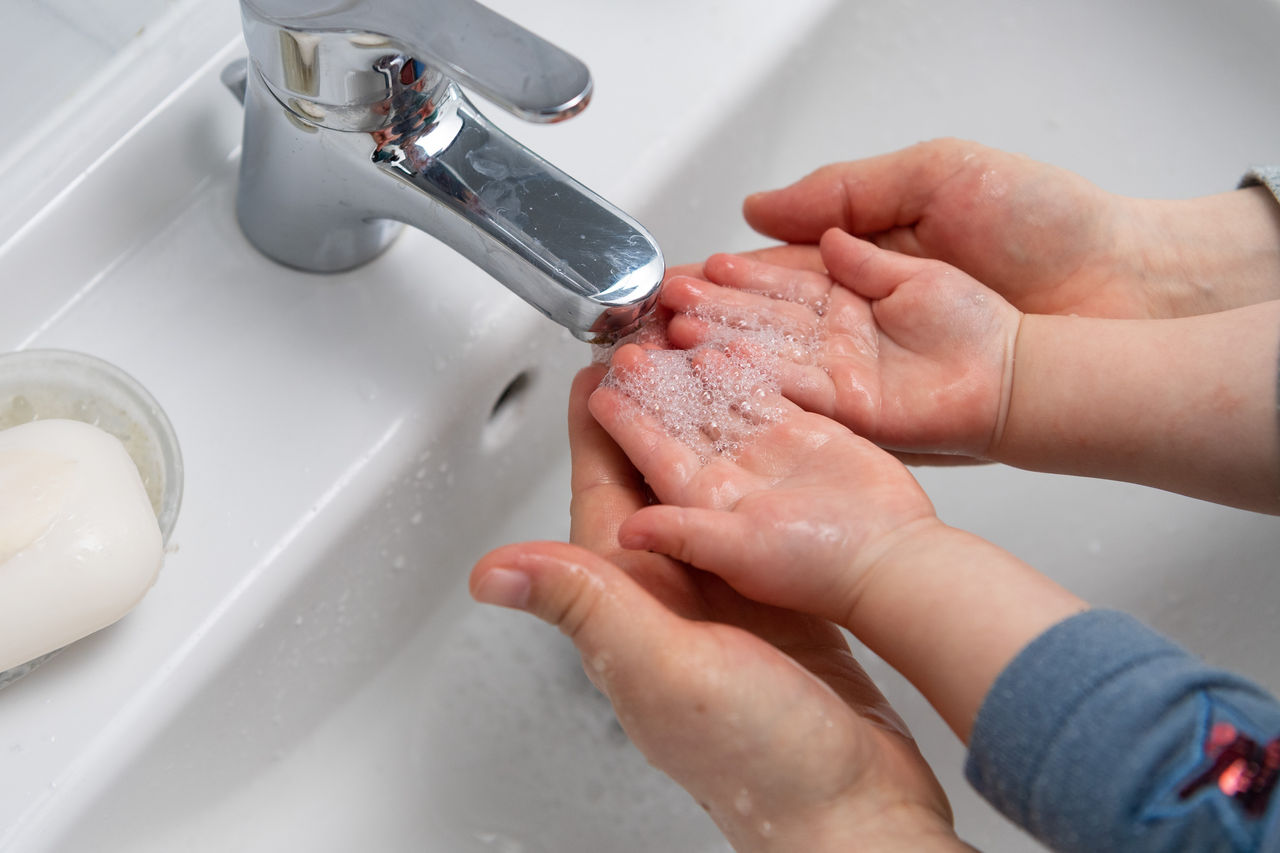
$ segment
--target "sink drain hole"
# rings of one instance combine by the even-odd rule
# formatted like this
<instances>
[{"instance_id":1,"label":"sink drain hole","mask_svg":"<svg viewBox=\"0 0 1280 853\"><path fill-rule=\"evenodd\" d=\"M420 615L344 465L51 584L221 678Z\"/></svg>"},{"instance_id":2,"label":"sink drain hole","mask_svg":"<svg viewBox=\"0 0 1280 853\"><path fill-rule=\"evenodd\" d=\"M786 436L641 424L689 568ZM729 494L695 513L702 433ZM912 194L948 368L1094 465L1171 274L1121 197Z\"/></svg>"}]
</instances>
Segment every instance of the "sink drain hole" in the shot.
<instances>
[{"instance_id":1,"label":"sink drain hole","mask_svg":"<svg viewBox=\"0 0 1280 853\"><path fill-rule=\"evenodd\" d=\"M532 383L532 373L528 369L518 374L506 385L493 404L487 422L492 425L504 419L512 412L519 408L519 403L523 399Z\"/></svg>"},{"instance_id":2,"label":"sink drain hole","mask_svg":"<svg viewBox=\"0 0 1280 853\"><path fill-rule=\"evenodd\" d=\"M506 444L519 428L533 382L534 375L532 370L524 370L511 379L496 398L490 410L483 432L482 445L491 453Z\"/></svg>"}]
</instances>

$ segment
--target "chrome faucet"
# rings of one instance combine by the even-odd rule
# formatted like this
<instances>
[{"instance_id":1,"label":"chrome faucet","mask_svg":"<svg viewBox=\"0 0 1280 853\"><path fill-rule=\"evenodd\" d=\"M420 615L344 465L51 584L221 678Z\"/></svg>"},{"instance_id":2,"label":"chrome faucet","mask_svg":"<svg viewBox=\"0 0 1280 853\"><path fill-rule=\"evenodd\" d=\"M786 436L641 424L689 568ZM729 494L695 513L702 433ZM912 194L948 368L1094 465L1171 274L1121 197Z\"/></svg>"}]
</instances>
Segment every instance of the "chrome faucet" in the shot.
<instances>
[{"instance_id":1,"label":"chrome faucet","mask_svg":"<svg viewBox=\"0 0 1280 853\"><path fill-rule=\"evenodd\" d=\"M590 72L579 60L473 0L240 0L249 62L223 76L244 101L245 119L237 213L243 232L260 251L283 264L309 271L336 272L365 264L383 251L406 224L435 235L582 340L609 341L633 329L653 307L664 270L661 251L643 226L499 130L460 92L460 83L527 121L554 122L573 116L587 105L592 88Z\"/></svg>"}]
</instances>

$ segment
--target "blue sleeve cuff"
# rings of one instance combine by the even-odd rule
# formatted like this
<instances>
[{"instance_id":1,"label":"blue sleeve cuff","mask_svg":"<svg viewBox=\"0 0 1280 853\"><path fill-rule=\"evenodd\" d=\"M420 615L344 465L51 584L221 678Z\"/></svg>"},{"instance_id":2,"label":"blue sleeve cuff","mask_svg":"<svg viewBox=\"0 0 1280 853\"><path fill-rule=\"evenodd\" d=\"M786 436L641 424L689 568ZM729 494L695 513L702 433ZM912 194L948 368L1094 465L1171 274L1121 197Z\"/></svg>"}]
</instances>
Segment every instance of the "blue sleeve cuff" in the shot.
<instances>
[{"instance_id":1,"label":"blue sleeve cuff","mask_svg":"<svg viewBox=\"0 0 1280 853\"><path fill-rule=\"evenodd\" d=\"M1277 802L1267 785L1260 815L1249 811L1260 802L1224 792L1217 783L1210 733L1240 732L1240 744L1256 744L1256 756L1280 731L1280 707L1266 692L1238 676L1206 666L1180 648L1123 613L1088 610L1051 628L1022 651L998 678L985 699L971 734L966 776L976 789L1005 815L1056 850L1260 849L1266 838L1277 842Z\"/></svg>"}]
</instances>

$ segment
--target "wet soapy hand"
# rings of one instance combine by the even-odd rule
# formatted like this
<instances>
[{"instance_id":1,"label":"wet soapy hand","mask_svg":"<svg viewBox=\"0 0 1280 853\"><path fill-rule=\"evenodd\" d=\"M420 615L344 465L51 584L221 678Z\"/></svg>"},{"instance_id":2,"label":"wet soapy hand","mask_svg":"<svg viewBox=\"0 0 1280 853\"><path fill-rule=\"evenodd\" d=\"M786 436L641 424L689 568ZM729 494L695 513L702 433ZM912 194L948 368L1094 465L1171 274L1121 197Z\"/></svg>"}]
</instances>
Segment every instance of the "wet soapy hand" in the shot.
<instances>
[{"instance_id":1,"label":"wet soapy hand","mask_svg":"<svg viewBox=\"0 0 1280 853\"><path fill-rule=\"evenodd\" d=\"M587 409L587 400L605 372L599 365L580 373L571 396L570 433L573 464L572 544L541 542L502 547L480 560L470 577L473 594L482 601L526 610L559 627L579 648L586 672L612 702L622 726L649 760L674 778L701 803L739 851L881 849L966 849L954 836L946 798L899 719L851 655L837 628L823 620L747 600L714 575L693 570L664 555L622 549L617 527L649 502L643 479Z\"/></svg>"},{"instance_id":2,"label":"wet soapy hand","mask_svg":"<svg viewBox=\"0 0 1280 853\"><path fill-rule=\"evenodd\" d=\"M1049 626L1081 609L1082 602L1007 552L941 522L923 491L900 460L829 418L804 410L768 386L734 385L731 377L752 374L751 357L770 359L747 338L745 357L730 343L685 353L691 367L685 373L671 352L624 345L614 353L610 375L590 399L590 411L632 461L659 503L637 503L617 527L618 544L648 558L650 550L715 574L748 599L837 621L919 688L961 739L966 739L988 689L1014 655ZM682 390L692 380L716 390L706 402Z\"/></svg>"},{"instance_id":3,"label":"wet soapy hand","mask_svg":"<svg viewBox=\"0 0 1280 853\"><path fill-rule=\"evenodd\" d=\"M813 613L848 626L867 570L895 539L923 525L938 524L932 504L901 462L829 418L803 410L775 393L758 402L757 413L766 412L764 418L741 416L751 434L733 454L718 452L709 439L703 447L680 439L633 390L659 379L659 354L628 345L615 354L612 369L619 378L601 387L590 399L590 411L628 455L661 503L638 508L619 528L619 544L628 549L658 551L723 577L739 592L755 600ZM712 352L700 372L704 377L717 371L718 357ZM739 429L737 424L720 422L717 431Z\"/></svg>"},{"instance_id":4,"label":"wet soapy hand","mask_svg":"<svg viewBox=\"0 0 1280 853\"><path fill-rule=\"evenodd\" d=\"M771 264L751 257L716 255L704 263L704 280L686 276L671 279L662 291L662 303L674 313L667 331L673 346L690 348L762 327L783 330L792 345L782 350L775 368L782 393L805 409L830 417L883 446L902 451L957 453L982 457L998 437L1011 391L1013 356L1021 314L996 294L966 274L944 264L890 252L833 229L821 237L820 260L829 272Z\"/></svg>"},{"instance_id":5,"label":"wet soapy hand","mask_svg":"<svg viewBox=\"0 0 1280 853\"><path fill-rule=\"evenodd\" d=\"M945 264L887 251L832 229L816 248L827 272L814 271L810 256L791 246L779 259L799 259L797 268L770 264L755 258L715 255L702 266L702 278L672 277L661 294L669 318L665 338L691 361L716 352L751 367L734 353L747 341L779 391L805 409L830 416L908 461L992 460L1033 470L1126 480L1255 511L1280 512L1275 483L1278 460L1275 425L1276 299L1212 313L1156 321L1021 313L968 275ZM672 432L687 443L697 432ZM667 407L656 408L667 422Z\"/></svg>"}]
</instances>

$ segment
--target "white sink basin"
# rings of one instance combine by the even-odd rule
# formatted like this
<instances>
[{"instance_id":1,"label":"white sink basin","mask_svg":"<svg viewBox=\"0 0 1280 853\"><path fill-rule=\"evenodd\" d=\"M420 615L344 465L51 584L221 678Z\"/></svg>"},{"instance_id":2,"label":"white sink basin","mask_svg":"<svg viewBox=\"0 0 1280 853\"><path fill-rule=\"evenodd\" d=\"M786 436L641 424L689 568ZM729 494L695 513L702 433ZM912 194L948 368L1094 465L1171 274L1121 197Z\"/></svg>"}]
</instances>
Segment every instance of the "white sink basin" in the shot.
<instances>
[{"instance_id":1,"label":"white sink basin","mask_svg":"<svg viewBox=\"0 0 1280 853\"><path fill-rule=\"evenodd\" d=\"M0 351L33 346L79 349L109 360L136 376L163 404L180 437L186 468L184 505L160 582L132 615L0 692L0 848L19 850L415 850L559 853L726 850L704 813L628 744L564 639L525 615L474 607L464 582L474 558L500 542L567 534L567 472L562 413L570 374L588 355L579 344L430 237L410 232L369 267L326 278L288 271L255 254L232 216L240 108L216 79L224 64L242 55L234 2L203 0L182 5L82 108L80 150L105 152L99 159L69 159L66 146L33 148L24 170L0 174L0 190L16 201L0 219ZM1229 189L1249 163L1280 158L1280 96L1280 5L1271 0L1048 4L962 0L874 4L833 0L676 4L567 0L531 7L507 0L490 4L582 57L596 74L596 101L579 119L546 129L503 123L546 157L636 216L656 233L672 263L759 244L737 220L743 194L789 181L821 163L881 152L937 135L963 135L1072 168L1116 192L1180 197ZM991 468L920 472L944 519L1002 543L1096 603L1128 609L1208 657L1280 689L1280 663L1274 655L1280 525L1275 520L1124 485ZM962 835L985 850L1026 850L1028 842L966 789L960 746L912 690L877 661L868 661L950 790Z\"/></svg>"}]
</instances>

